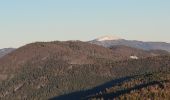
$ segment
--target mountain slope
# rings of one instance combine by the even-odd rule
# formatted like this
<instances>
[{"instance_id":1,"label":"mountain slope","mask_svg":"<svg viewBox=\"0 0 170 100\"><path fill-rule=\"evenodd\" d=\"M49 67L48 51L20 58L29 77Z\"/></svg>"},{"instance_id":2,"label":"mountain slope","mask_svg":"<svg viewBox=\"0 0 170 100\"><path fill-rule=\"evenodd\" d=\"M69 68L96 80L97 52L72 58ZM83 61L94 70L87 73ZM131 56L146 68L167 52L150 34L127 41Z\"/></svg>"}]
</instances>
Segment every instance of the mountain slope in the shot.
<instances>
[{"instance_id":1,"label":"mountain slope","mask_svg":"<svg viewBox=\"0 0 170 100\"><path fill-rule=\"evenodd\" d=\"M48 60L52 58L54 58L59 61L62 61L69 64L80 64L78 65L87 64L92 64L97 63L97 62L102 60L109 61L117 61L131 59L128 57L135 55L141 57L139 58L148 57L164 55L166 55L169 53L167 52L161 51L161 50L157 52L155 51L146 51L129 47L125 46L114 46L109 48L105 48L100 46L84 42L78 41L73 41L61 42L57 41L55 42L39 42L26 45L14 51L8 55L7 55L0 60L0 67L0 71L3 73L10 73L17 72L19 68L20 68L26 64L29 63L37 65L40 64L44 64L46 60ZM1 66L5 66L5 68L3 67L1 67Z\"/></svg>"},{"instance_id":2,"label":"mountain slope","mask_svg":"<svg viewBox=\"0 0 170 100\"><path fill-rule=\"evenodd\" d=\"M164 80L166 77L162 77L165 78L161 80L158 79L160 78L150 79L153 78L148 76L148 75L153 74L155 74L151 76L153 76L157 75L157 77L161 77L163 76L162 75L158 73L164 73L164 76L165 76L169 73L170 67L170 57L166 56L162 57L154 57L141 59L135 60L124 61L118 62L108 63L102 66L106 66L104 67L107 68L106 65L108 66L112 66L110 69L110 74L111 72L113 76L116 76L116 78L112 78L112 80L106 82L90 89L85 90L83 91L79 91L63 95L52 98L52 100L67 100L71 98L71 99L76 100L83 99L87 100L92 99L97 100L95 99L104 100L101 98L110 98L108 99L103 99L105 100L109 100L115 98L114 94L116 97L120 96L121 93L123 95L121 96L126 96L126 89L126 87L128 91L127 92L133 90L135 85L141 87L140 84L143 84L141 83L137 81L136 83L135 79L136 80L141 77L141 78L144 77L143 79L147 78L146 79L146 85L154 82L154 80L160 82L164 82ZM114 85L116 89L114 89L115 93L110 93L110 95L106 95L104 94L106 90L112 89L112 88ZM127 83L132 86L131 87L121 86L122 83L125 84ZM145 88L145 82L142 87L144 86ZM153 84L156 84L157 86L157 82ZM130 83L134 83L132 84L130 84ZM133 81L130 80L135 80ZM141 82L143 82L142 80ZM125 88L125 92L124 90ZM111 94L111 98L110 96Z\"/></svg>"},{"instance_id":3,"label":"mountain slope","mask_svg":"<svg viewBox=\"0 0 170 100\"><path fill-rule=\"evenodd\" d=\"M124 53L114 53L114 50L100 46L84 42L78 41L72 41L62 42L56 41L54 42L39 42L26 45L16 50L0 59L0 98L3 100L11 100L26 99L30 100L35 99L45 100L47 99L77 91L84 91L100 85L104 83L117 78L135 74L138 73L143 73L161 70L165 70L170 68L170 56L160 56L141 58L136 60L123 57L119 57ZM76 96L77 98L80 96Z\"/></svg>"},{"instance_id":4,"label":"mountain slope","mask_svg":"<svg viewBox=\"0 0 170 100\"><path fill-rule=\"evenodd\" d=\"M119 54L121 57L126 58L132 58L130 57L135 56L139 59L140 58L152 57L157 56L166 55L170 54L169 52L162 50L149 50L149 51L141 49L134 48L126 46L120 45L117 45L109 47L115 54Z\"/></svg>"},{"instance_id":5,"label":"mountain slope","mask_svg":"<svg viewBox=\"0 0 170 100\"><path fill-rule=\"evenodd\" d=\"M5 49L0 49L0 58L11 52L15 50L14 48L3 48Z\"/></svg>"},{"instance_id":6,"label":"mountain slope","mask_svg":"<svg viewBox=\"0 0 170 100\"><path fill-rule=\"evenodd\" d=\"M170 43L160 42L148 42L136 41L121 39L115 40L111 40L99 41L95 39L96 40L88 41L91 43L99 45L106 47L109 47L117 45L122 45L135 48L146 50L165 50L170 52Z\"/></svg>"},{"instance_id":7,"label":"mountain slope","mask_svg":"<svg viewBox=\"0 0 170 100\"><path fill-rule=\"evenodd\" d=\"M96 59L110 59L114 58L114 60L118 60L119 59L118 55L115 54L109 49L95 45L83 42L78 41L76 42L69 41L67 42L59 42L55 41L57 42L49 42L43 43L40 42L29 44L20 48L16 50L10 54L4 57L0 60L0 71L6 73L10 72L8 71L14 72L19 70L17 69L29 62L30 63L34 64L39 63L37 64L42 63L51 58L55 58L57 60L61 61L66 62L69 64L92 64L94 63ZM5 66L6 67L5 69L1 66Z\"/></svg>"},{"instance_id":8,"label":"mountain slope","mask_svg":"<svg viewBox=\"0 0 170 100\"><path fill-rule=\"evenodd\" d=\"M114 84L110 87L106 88L98 93L92 95L87 97L86 100L88 97L88 100L108 100L112 99L117 100L125 100L123 99L130 100L135 100L140 99L142 100L147 99L151 99L156 100L154 99L164 100L168 100L170 97L169 92L170 94L170 86L169 88L170 82L170 72L168 71L163 71L165 72L148 73L140 75L133 76L125 81L123 82L117 83L119 84Z\"/></svg>"}]
</instances>

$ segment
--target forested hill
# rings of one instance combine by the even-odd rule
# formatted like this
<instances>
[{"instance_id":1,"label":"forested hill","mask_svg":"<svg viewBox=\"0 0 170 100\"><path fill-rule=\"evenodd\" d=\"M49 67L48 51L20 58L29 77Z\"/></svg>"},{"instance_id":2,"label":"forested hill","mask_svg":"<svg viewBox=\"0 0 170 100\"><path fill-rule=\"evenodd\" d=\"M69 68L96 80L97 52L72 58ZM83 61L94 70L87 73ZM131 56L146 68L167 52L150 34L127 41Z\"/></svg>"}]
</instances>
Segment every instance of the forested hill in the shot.
<instances>
[{"instance_id":1,"label":"forested hill","mask_svg":"<svg viewBox=\"0 0 170 100\"><path fill-rule=\"evenodd\" d=\"M27 99L31 100L34 99L48 99L57 97L78 91L86 91L105 83L118 78L123 77L139 74L158 71L162 70L162 71L166 70L170 68L170 56L166 55L167 56L163 55L144 57L137 59L131 59L127 56L122 56L125 54L121 51L120 53L115 53L115 50L97 45L79 41L68 41L64 42L57 41L53 42L39 42L26 45L16 50L0 59L0 98L3 100L11 100L11 99L15 100L22 99L20 100ZM79 99L80 97L87 97L83 94L84 95L76 95L76 99ZM98 92L93 90L92 94Z\"/></svg>"}]
</instances>

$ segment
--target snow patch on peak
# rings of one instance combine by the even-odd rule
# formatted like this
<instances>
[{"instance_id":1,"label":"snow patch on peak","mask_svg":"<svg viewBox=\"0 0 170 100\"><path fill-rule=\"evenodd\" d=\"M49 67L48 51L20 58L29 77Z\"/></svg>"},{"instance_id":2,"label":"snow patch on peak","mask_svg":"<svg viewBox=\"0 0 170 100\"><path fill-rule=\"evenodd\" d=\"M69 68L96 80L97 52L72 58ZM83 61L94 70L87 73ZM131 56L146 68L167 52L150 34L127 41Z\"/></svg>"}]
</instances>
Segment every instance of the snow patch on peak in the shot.
<instances>
[{"instance_id":1,"label":"snow patch on peak","mask_svg":"<svg viewBox=\"0 0 170 100\"><path fill-rule=\"evenodd\" d=\"M102 36L94 40L99 41L103 41L114 40L118 40L122 38L116 36L112 36L106 35L108 36Z\"/></svg>"}]
</instances>

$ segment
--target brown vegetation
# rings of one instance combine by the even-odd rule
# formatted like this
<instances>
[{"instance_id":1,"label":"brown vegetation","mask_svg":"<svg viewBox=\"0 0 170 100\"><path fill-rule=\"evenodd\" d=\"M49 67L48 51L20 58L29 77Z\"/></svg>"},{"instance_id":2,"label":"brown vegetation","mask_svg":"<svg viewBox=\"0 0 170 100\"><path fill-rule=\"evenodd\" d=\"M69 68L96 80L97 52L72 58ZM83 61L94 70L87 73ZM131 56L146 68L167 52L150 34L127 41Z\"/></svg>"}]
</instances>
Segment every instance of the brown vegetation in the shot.
<instances>
[{"instance_id":1,"label":"brown vegetation","mask_svg":"<svg viewBox=\"0 0 170 100\"><path fill-rule=\"evenodd\" d=\"M76 91L80 91L89 89L119 77L124 77L132 75L145 73L158 71L162 71L166 70L170 68L170 56L161 55L153 57L149 55L151 53L145 53L146 51L135 50L134 52L142 56L145 54L147 55L137 60L129 59L128 55L131 55L131 51L133 48L124 49L125 51L121 48L113 48L111 49L88 43L79 41L72 41L62 42L56 41L54 42L39 42L26 45L16 50L0 59L0 77L1 75L0 82L0 98L5 99L17 99L15 100L22 99L48 99L57 96L69 93Z\"/></svg>"}]
</instances>

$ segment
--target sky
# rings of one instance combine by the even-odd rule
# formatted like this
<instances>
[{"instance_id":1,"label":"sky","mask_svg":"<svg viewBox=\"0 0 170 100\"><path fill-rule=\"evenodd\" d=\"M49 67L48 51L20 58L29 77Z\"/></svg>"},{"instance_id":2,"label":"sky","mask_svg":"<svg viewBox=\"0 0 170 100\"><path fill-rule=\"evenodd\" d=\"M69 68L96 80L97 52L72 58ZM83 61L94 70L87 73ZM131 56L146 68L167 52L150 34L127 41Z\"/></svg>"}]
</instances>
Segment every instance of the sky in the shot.
<instances>
[{"instance_id":1,"label":"sky","mask_svg":"<svg viewBox=\"0 0 170 100\"><path fill-rule=\"evenodd\" d=\"M120 37L126 39L132 40L153 41L159 41L170 42L170 0L1 0L0 3L0 48L11 47L19 47L25 44L38 41L53 41L58 40L62 41L71 40L78 40L87 41L105 35L111 35Z\"/></svg>"}]
</instances>

